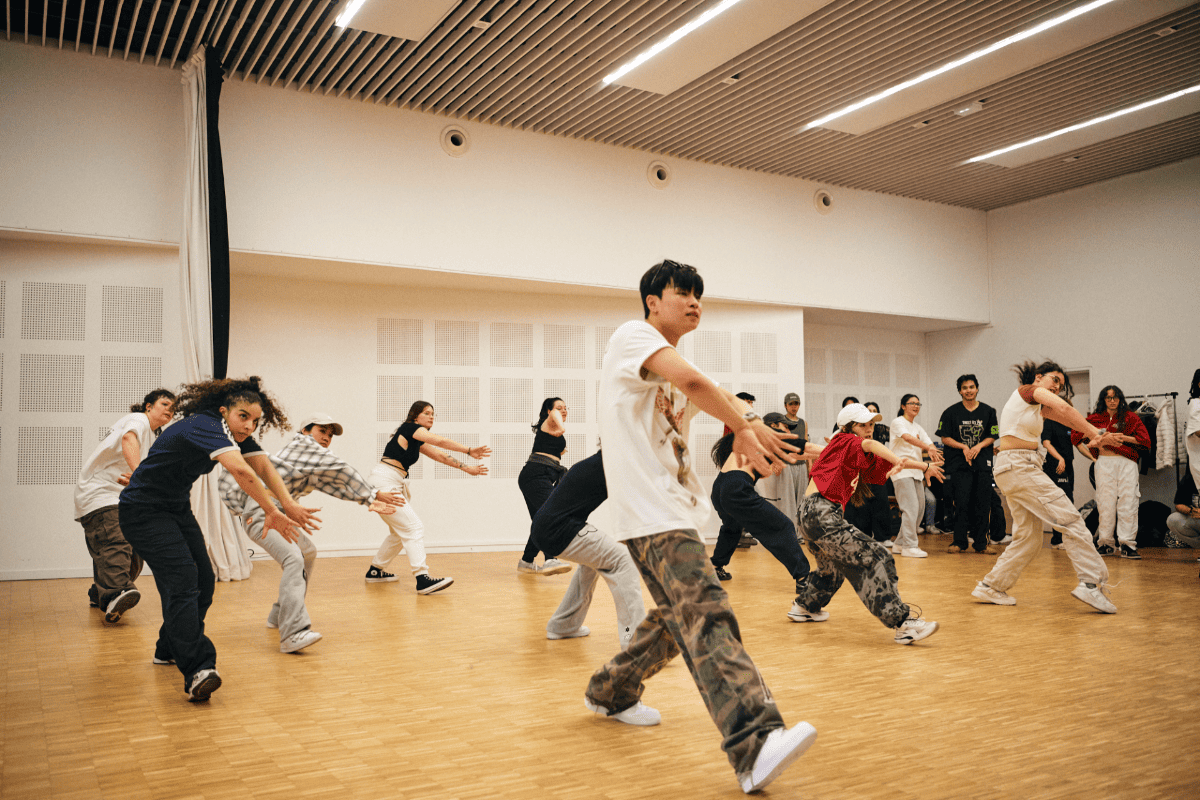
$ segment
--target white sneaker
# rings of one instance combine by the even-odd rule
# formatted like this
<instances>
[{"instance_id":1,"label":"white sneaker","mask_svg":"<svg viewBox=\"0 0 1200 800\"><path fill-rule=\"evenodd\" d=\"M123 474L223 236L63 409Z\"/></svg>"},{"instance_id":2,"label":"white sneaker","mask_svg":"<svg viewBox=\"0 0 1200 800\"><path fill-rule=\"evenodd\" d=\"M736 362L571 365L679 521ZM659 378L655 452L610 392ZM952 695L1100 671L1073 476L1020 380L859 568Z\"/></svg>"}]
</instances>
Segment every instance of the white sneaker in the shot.
<instances>
[{"instance_id":1,"label":"white sneaker","mask_svg":"<svg viewBox=\"0 0 1200 800\"><path fill-rule=\"evenodd\" d=\"M545 576L560 574L570 572L572 567L569 563L556 558L552 558L544 561L538 573Z\"/></svg>"},{"instance_id":2,"label":"white sneaker","mask_svg":"<svg viewBox=\"0 0 1200 800\"><path fill-rule=\"evenodd\" d=\"M590 629L586 626L581 626L571 633L560 634L547 631L546 638L550 640L560 640L564 639L585 637L590 634Z\"/></svg>"},{"instance_id":3,"label":"white sneaker","mask_svg":"<svg viewBox=\"0 0 1200 800\"><path fill-rule=\"evenodd\" d=\"M627 724L638 726L651 726L661 724L661 714L656 710L645 705L639 701L634 705L616 714L610 714L607 708L593 703L585 697L585 706L594 713L604 714L607 718Z\"/></svg>"},{"instance_id":4,"label":"white sneaker","mask_svg":"<svg viewBox=\"0 0 1200 800\"><path fill-rule=\"evenodd\" d=\"M895 555L902 555L903 549L899 544L893 543L891 547L891 552Z\"/></svg>"},{"instance_id":5,"label":"white sneaker","mask_svg":"<svg viewBox=\"0 0 1200 800\"><path fill-rule=\"evenodd\" d=\"M1016 605L1016 599L1003 591L995 589L986 585L980 581L972 592L972 596L990 603L1009 606Z\"/></svg>"},{"instance_id":6,"label":"white sneaker","mask_svg":"<svg viewBox=\"0 0 1200 800\"><path fill-rule=\"evenodd\" d=\"M770 732L761 747L749 772L738 775L738 779L743 792L747 794L756 792L764 788L807 751L815 741L817 734L816 728L806 722L801 722L790 729L779 728Z\"/></svg>"},{"instance_id":7,"label":"white sneaker","mask_svg":"<svg viewBox=\"0 0 1200 800\"><path fill-rule=\"evenodd\" d=\"M1056 544L1049 545L1051 549L1060 550L1066 550L1065 543L1060 543Z\"/></svg>"},{"instance_id":8,"label":"white sneaker","mask_svg":"<svg viewBox=\"0 0 1200 800\"><path fill-rule=\"evenodd\" d=\"M311 630L303 630L281 641L280 650L283 653L295 653L315 643L323 638L321 634Z\"/></svg>"},{"instance_id":9,"label":"white sneaker","mask_svg":"<svg viewBox=\"0 0 1200 800\"><path fill-rule=\"evenodd\" d=\"M896 631L894 639L897 644L909 645L931 635L938 629L939 625L936 621L927 621L920 618L906 620Z\"/></svg>"},{"instance_id":10,"label":"white sneaker","mask_svg":"<svg viewBox=\"0 0 1200 800\"><path fill-rule=\"evenodd\" d=\"M537 574L541 571L538 566L531 562L519 560L517 567L517 572L523 574Z\"/></svg>"},{"instance_id":11,"label":"white sneaker","mask_svg":"<svg viewBox=\"0 0 1200 800\"><path fill-rule=\"evenodd\" d=\"M904 548L898 552L902 557L919 558L926 558L929 554L917 547L911 548Z\"/></svg>"},{"instance_id":12,"label":"white sneaker","mask_svg":"<svg viewBox=\"0 0 1200 800\"><path fill-rule=\"evenodd\" d=\"M1106 595L1110 588L1105 584L1094 585L1090 587L1082 581L1071 592L1072 596L1104 613L1117 614L1117 608Z\"/></svg>"},{"instance_id":13,"label":"white sneaker","mask_svg":"<svg viewBox=\"0 0 1200 800\"><path fill-rule=\"evenodd\" d=\"M187 692L189 702L203 702L208 700L213 692L221 686L222 681L215 668L200 670L195 674Z\"/></svg>"},{"instance_id":14,"label":"white sneaker","mask_svg":"<svg viewBox=\"0 0 1200 800\"><path fill-rule=\"evenodd\" d=\"M269 616L265 624L266 628L271 629L277 629L278 625L276 621Z\"/></svg>"},{"instance_id":15,"label":"white sneaker","mask_svg":"<svg viewBox=\"0 0 1200 800\"><path fill-rule=\"evenodd\" d=\"M106 610L105 617L105 621L109 623L115 623L119 621L124 613L136 605L140 600L140 592L136 589L127 589L118 594L109 604Z\"/></svg>"},{"instance_id":16,"label":"white sneaker","mask_svg":"<svg viewBox=\"0 0 1200 800\"><path fill-rule=\"evenodd\" d=\"M1006 534L1004 538L993 543L1004 545L1010 544L1013 540L1012 534Z\"/></svg>"},{"instance_id":17,"label":"white sneaker","mask_svg":"<svg viewBox=\"0 0 1200 800\"><path fill-rule=\"evenodd\" d=\"M815 612L810 612L798 602L794 601L787 615L791 621L800 623L807 622L822 622L829 619L829 613L823 609Z\"/></svg>"}]
</instances>

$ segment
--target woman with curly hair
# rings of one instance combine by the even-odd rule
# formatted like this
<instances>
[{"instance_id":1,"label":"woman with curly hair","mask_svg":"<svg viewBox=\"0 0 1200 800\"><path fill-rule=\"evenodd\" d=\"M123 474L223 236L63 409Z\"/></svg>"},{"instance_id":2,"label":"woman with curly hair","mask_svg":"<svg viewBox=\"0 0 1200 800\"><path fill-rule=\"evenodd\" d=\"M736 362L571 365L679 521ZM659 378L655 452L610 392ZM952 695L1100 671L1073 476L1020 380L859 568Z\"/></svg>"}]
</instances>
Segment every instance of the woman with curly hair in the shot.
<instances>
[{"instance_id":1,"label":"woman with curly hair","mask_svg":"<svg viewBox=\"0 0 1200 800\"><path fill-rule=\"evenodd\" d=\"M288 429L287 417L262 387L259 376L242 379L217 379L183 386L174 411L183 418L163 431L138 467L120 497L119 518L125 537L151 568L161 597L163 620L153 660L157 664L175 664L182 673L189 702L205 701L222 683L216 668L216 648L204 632L205 616L212 602L215 579L202 531L190 508L190 489L197 478L212 471L218 461L265 513L264 526L294 542L300 530L316 530L315 510L302 508L293 500L265 452L252 436L258 427ZM272 495L280 502L282 512L272 500Z\"/></svg>"},{"instance_id":2,"label":"woman with curly hair","mask_svg":"<svg viewBox=\"0 0 1200 800\"><path fill-rule=\"evenodd\" d=\"M561 454L566 449L565 434L565 423L568 408L560 397L549 397L544 400L537 421L530 426L535 435L531 453L518 478L518 483L532 520L549 497L557 483L567 471L560 461ZM556 558L547 558L540 567L535 564L535 559L540 550L531 533L517 567L517 573L534 574L548 576L571 571L568 563Z\"/></svg>"},{"instance_id":3,"label":"woman with curly hair","mask_svg":"<svg viewBox=\"0 0 1200 800\"><path fill-rule=\"evenodd\" d=\"M1106 430L1119 434L1120 443L1115 446L1099 448L1081 446L1084 436L1079 430L1072 433L1072 443L1090 460L1095 461L1096 501L1099 515L1098 542L1097 548L1102 557L1116 553L1114 534L1119 541L1121 558L1140 559L1137 549L1138 514L1140 495L1139 477L1137 466L1139 457L1148 453L1150 446L1149 434L1137 414L1129 411L1124 394L1119 387L1110 384L1100 391L1095 410L1086 420L1100 430Z\"/></svg>"}]
</instances>

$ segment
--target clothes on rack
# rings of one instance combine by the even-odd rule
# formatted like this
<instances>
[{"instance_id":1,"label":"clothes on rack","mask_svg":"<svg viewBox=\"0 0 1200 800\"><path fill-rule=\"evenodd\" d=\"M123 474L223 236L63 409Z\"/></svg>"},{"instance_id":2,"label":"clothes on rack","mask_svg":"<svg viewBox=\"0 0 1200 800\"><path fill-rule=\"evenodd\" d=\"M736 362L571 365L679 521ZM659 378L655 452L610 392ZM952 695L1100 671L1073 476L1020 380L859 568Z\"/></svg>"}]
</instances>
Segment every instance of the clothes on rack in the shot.
<instances>
[{"instance_id":1,"label":"clothes on rack","mask_svg":"<svg viewBox=\"0 0 1200 800\"><path fill-rule=\"evenodd\" d=\"M1129 403L1130 410L1135 412L1147 431L1150 442L1150 448L1147 456L1139 460L1139 473L1146 476L1152 468L1161 468L1161 448L1160 433L1162 429L1158 427L1158 420L1156 414L1158 410L1152 402L1140 400L1134 400Z\"/></svg>"},{"instance_id":2,"label":"clothes on rack","mask_svg":"<svg viewBox=\"0 0 1200 800\"><path fill-rule=\"evenodd\" d=\"M1173 397L1163 403L1155 415L1158 423L1157 434L1157 454L1155 463L1157 468L1174 466L1178 458L1177 430Z\"/></svg>"}]
</instances>

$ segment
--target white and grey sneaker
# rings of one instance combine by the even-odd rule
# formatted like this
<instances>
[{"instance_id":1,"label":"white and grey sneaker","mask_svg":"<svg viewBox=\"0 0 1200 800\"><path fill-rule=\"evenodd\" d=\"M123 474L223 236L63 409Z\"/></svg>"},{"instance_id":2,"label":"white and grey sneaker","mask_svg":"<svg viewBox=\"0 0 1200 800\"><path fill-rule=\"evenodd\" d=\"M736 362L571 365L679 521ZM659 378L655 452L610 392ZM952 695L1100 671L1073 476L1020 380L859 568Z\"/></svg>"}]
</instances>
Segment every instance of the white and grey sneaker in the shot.
<instances>
[{"instance_id":1,"label":"white and grey sneaker","mask_svg":"<svg viewBox=\"0 0 1200 800\"><path fill-rule=\"evenodd\" d=\"M119 594L107 605L105 616L105 621L109 623L115 623L119 621L124 613L135 606L140 600L140 592L136 589L127 589Z\"/></svg>"},{"instance_id":2,"label":"white and grey sneaker","mask_svg":"<svg viewBox=\"0 0 1200 800\"><path fill-rule=\"evenodd\" d=\"M910 605L910 618L904 621L896 631L894 639L897 644L910 645L931 635L940 627L936 621L927 621L921 617L921 611L919 607Z\"/></svg>"},{"instance_id":3,"label":"white and grey sneaker","mask_svg":"<svg viewBox=\"0 0 1200 800\"><path fill-rule=\"evenodd\" d=\"M807 622L822 622L829 619L829 613L823 609L815 612L811 612L797 601L794 601L787 615L791 621L800 623Z\"/></svg>"},{"instance_id":4,"label":"white and grey sneaker","mask_svg":"<svg viewBox=\"0 0 1200 800\"><path fill-rule=\"evenodd\" d=\"M194 676L188 690L188 702L200 702L207 701L213 692L221 686L222 681L215 668L199 670Z\"/></svg>"},{"instance_id":5,"label":"white and grey sneaker","mask_svg":"<svg viewBox=\"0 0 1200 800\"><path fill-rule=\"evenodd\" d=\"M1071 592L1072 596L1104 613L1113 614L1117 613L1117 608L1106 595L1110 588L1105 584L1088 584L1081 581Z\"/></svg>"},{"instance_id":6,"label":"white and grey sneaker","mask_svg":"<svg viewBox=\"0 0 1200 800\"><path fill-rule=\"evenodd\" d=\"M1016 605L1016 599L1003 591L995 589L979 581L972 592L972 596L983 601L999 605L1011 606Z\"/></svg>"},{"instance_id":7,"label":"white and grey sneaker","mask_svg":"<svg viewBox=\"0 0 1200 800\"><path fill-rule=\"evenodd\" d=\"M565 573L571 571L571 565L567 562L556 558L552 558L544 561L539 571L542 576L547 576Z\"/></svg>"},{"instance_id":8,"label":"white and grey sneaker","mask_svg":"<svg viewBox=\"0 0 1200 800\"><path fill-rule=\"evenodd\" d=\"M546 638L550 640L559 640L585 637L590 635L590 629L586 626L582 626L571 632L561 634L547 631Z\"/></svg>"},{"instance_id":9,"label":"white and grey sneaker","mask_svg":"<svg viewBox=\"0 0 1200 800\"><path fill-rule=\"evenodd\" d=\"M536 564L522 560L519 560L517 567L517 572L520 574L539 574L541 570Z\"/></svg>"},{"instance_id":10,"label":"white and grey sneaker","mask_svg":"<svg viewBox=\"0 0 1200 800\"><path fill-rule=\"evenodd\" d=\"M739 783L744 793L749 794L759 791L764 788L807 751L815 741L817 734L815 727L806 722L801 722L790 729L779 728L770 732L763 744L750 771L738 775Z\"/></svg>"},{"instance_id":11,"label":"white and grey sneaker","mask_svg":"<svg viewBox=\"0 0 1200 800\"><path fill-rule=\"evenodd\" d=\"M303 630L292 635L281 641L280 650L283 653L295 653L315 643L323 638L321 634L311 630Z\"/></svg>"},{"instance_id":12,"label":"white and grey sneaker","mask_svg":"<svg viewBox=\"0 0 1200 800\"><path fill-rule=\"evenodd\" d=\"M661 724L661 714L656 710L645 705L639 701L632 706L618 713L610 714L607 708L594 703L585 697L585 706L593 713L603 714L609 719L636 726L651 726Z\"/></svg>"}]
</instances>

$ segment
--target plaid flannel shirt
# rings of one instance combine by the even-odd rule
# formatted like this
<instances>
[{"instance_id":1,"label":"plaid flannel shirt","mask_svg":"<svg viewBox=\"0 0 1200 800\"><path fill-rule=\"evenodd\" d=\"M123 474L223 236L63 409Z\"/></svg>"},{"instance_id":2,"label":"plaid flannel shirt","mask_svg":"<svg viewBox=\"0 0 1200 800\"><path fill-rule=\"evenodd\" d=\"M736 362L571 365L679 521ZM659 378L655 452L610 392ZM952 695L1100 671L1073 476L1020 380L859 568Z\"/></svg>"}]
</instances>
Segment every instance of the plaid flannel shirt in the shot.
<instances>
[{"instance_id":1,"label":"plaid flannel shirt","mask_svg":"<svg viewBox=\"0 0 1200 800\"><path fill-rule=\"evenodd\" d=\"M304 433L296 433L293 439L276 454L269 457L292 496L297 499L317 489L336 498L360 503L369 507L378 492L359 472ZM228 472L223 471L219 481L219 489L222 501L236 515L251 513L258 504L247 495Z\"/></svg>"}]
</instances>

